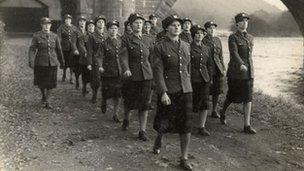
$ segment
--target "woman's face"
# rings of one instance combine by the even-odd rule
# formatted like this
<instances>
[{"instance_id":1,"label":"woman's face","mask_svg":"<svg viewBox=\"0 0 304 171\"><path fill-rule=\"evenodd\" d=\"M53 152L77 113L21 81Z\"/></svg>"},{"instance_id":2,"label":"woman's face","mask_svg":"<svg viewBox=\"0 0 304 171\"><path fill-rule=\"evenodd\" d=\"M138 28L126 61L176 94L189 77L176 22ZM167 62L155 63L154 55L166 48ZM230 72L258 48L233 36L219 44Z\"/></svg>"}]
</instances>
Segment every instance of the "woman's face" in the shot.
<instances>
[{"instance_id":1,"label":"woman's face","mask_svg":"<svg viewBox=\"0 0 304 171\"><path fill-rule=\"evenodd\" d=\"M114 25L112 25L112 26L108 28L108 32L111 37L116 37L118 33L118 26Z\"/></svg>"},{"instance_id":2,"label":"woman's face","mask_svg":"<svg viewBox=\"0 0 304 171\"><path fill-rule=\"evenodd\" d=\"M151 23L147 22L144 24L144 29L147 33L148 32L151 30Z\"/></svg>"},{"instance_id":3,"label":"woman's face","mask_svg":"<svg viewBox=\"0 0 304 171\"><path fill-rule=\"evenodd\" d=\"M213 25L211 26L206 29L207 34L211 36L214 36L215 35L216 27Z\"/></svg>"},{"instance_id":4,"label":"woman's face","mask_svg":"<svg viewBox=\"0 0 304 171\"><path fill-rule=\"evenodd\" d=\"M42 27L43 32L44 31L48 31L46 32L50 31L51 25L53 24L49 23L46 23L41 25Z\"/></svg>"},{"instance_id":5,"label":"woman's face","mask_svg":"<svg viewBox=\"0 0 304 171\"><path fill-rule=\"evenodd\" d=\"M71 18L67 18L64 20L65 24L70 25L71 25L71 20L72 22Z\"/></svg>"},{"instance_id":6,"label":"woman's face","mask_svg":"<svg viewBox=\"0 0 304 171\"><path fill-rule=\"evenodd\" d=\"M86 22L86 21L82 19L78 21L79 26L85 28Z\"/></svg>"},{"instance_id":7,"label":"woman's face","mask_svg":"<svg viewBox=\"0 0 304 171\"><path fill-rule=\"evenodd\" d=\"M185 21L183 24L183 30L188 31L191 29L191 25L192 25L190 21Z\"/></svg>"},{"instance_id":8,"label":"woman's face","mask_svg":"<svg viewBox=\"0 0 304 171\"><path fill-rule=\"evenodd\" d=\"M237 23L237 27L242 30L246 30L248 27L248 21L250 21L246 18L244 18L243 21Z\"/></svg>"},{"instance_id":9,"label":"woman's face","mask_svg":"<svg viewBox=\"0 0 304 171\"><path fill-rule=\"evenodd\" d=\"M181 32L181 23L178 21L174 21L174 22L170 24L167 28L167 32L172 36L178 36Z\"/></svg>"},{"instance_id":10,"label":"woman's face","mask_svg":"<svg viewBox=\"0 0 304 171\"><path fill-rule=\"evenodd\" d=\"M87 31L91 33L93 33L95 29L95 25L92 23L90 23L87 27Z\"/></svg>"},{"instance_id":11,"label":"woman's face","mask_svg":"<svg viewBox=\"0 0 304 171\"><path fill-rule=\"evenodd\" d=\"M203 30L199 30L195 33L194 38L194 40L197 41L202 41L205 35Z\"/></svg>"},{"instance_id":12,"label":"woman's face","mask_svg":"<svg viewBox=\"0 0 304 171\"><path fill-rule=\"evenodd\" d=\"M100 29L104 28L105 26L105 21L103 19L99 19L96 23L96 27Z\"/></svg>"},{"instance_id":13,"label":"woman's face","mask_svg":"<svg viewBox=\"0 0 304 171\"><path fill-rule=\"evenodd\" d=\"M142 32L143 26L143 20L139 18L135 20L132 24L132 28L133 32L137 33Z\"/></svg>"}]
</instances>

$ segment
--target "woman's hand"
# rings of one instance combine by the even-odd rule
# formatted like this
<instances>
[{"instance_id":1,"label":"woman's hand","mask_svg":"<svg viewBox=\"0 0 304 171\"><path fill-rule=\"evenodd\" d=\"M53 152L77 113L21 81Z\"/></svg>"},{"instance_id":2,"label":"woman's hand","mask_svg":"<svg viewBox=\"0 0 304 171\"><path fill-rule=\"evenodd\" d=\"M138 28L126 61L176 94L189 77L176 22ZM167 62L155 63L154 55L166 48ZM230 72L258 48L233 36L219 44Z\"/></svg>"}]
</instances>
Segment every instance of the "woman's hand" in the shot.
<instances>
[{"instance_id":1,"label":"woman's hand","mask_svg":"<svg viewBox=\"0 0 304 171\"><path fill-rule=\"evenodd\" d=\"M92 70L92 66L90 64L89 66L88 64L87 69L91 71Z\"/></svg>"},{"instance_id":2,"label":"woman's hand","mask_svg":"<svg viewBox=\"0 0 304 171\"><path fill-rule=\"evenodd\" d=\"M127 77L131 77L132 75L131 71L129 70L128 70L124 72L124 76Z\"/></svg>"},{"instance_id":3,"label":"woman's hand","mask_svg":"<svg viewBox=\"0 0 304 171\"><path fill-rule=\"evenodd\" d=\"M244 72L246 72L248 69L246 65L242 64L240 67L240 70Z\"/></svg>"},{"instance_id":4,"label":"woman's hand","mask_svg":"<svg viewBox=\"0 0 304 171\"><path fill-rule=\"evenodd\" d=\"M171 105L171 101L168 95L166 94L168 93L163 93L161 98L161 102L165 105Z\"/></svg>"},{"instance_id":5,"label":"woman's hand","mask_svg":"<svg viewBox=\"0 0 304 171\"><path fill-rule=\"evenodd\" d=\"M103 67L99 67L99 72L102 73L104 72L104 68Z\"/></svg>"}]
</instances>

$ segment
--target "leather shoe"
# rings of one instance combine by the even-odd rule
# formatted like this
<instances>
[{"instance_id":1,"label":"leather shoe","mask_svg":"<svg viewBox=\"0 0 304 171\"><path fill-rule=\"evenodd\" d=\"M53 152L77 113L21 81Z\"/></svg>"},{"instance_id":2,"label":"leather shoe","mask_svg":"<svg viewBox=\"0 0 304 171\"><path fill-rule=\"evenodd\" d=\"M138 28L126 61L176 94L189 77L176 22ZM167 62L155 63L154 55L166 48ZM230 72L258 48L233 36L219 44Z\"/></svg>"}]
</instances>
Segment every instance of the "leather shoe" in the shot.
<instances>
[{"instance_id":1,"label":"leather shoe","mask_svg":"<svg viewBox=\"0 0 304 171\"><path fill-rule=\"evenodd\" d=\"M191 165L187 159L181 159L180 162L180 167L185 170L190 171L194 170L193 169L192 163Z\"/></svg>"},{"instance_id":2,"label":"leather shoe","mask_svg":"<svg viewBox=\"0 0 304 171\"><path fill-rule=\"evenodd\" d=\"M256 130L254 129L250 126L244 126L244 132L248 134L256 134Z\"/></svg>"}]
</instances>

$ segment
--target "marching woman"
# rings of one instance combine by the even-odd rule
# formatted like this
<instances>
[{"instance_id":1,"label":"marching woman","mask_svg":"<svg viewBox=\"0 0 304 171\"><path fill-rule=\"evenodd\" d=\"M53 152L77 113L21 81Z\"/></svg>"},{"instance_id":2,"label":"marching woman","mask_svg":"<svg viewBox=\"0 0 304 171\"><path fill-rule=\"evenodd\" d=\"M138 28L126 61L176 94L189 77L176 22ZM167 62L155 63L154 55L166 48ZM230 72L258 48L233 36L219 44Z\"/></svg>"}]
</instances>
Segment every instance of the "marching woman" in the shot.
<instances>
[{"instance_id":1,"label":"marching woman","mask_svg":"<svg viewBox=\"0 0 304 171\"><path fill-rule=\"evenodd\" d=\"M215 36L215 32L217 25L217 24L211 21L207 21L204 25L207 35L204 37L203 42L205 45L210 47L212 55L212 70L213 72L211 76L212 82L212 84L210 88L210 95L212 95L212 104L213 104L212 108L211 117L214 118L218 118L220 117L217 111L217 108L220 94L224 93L223 92L225 69L224 61L223 56L222 44L220 38L219 38Z\"/></svg>"},{"instance_id":2,"label":"marching woman","mask_svg":"<svg viewBox=\"0 0 304 171\"><path fill-rule=\"evenodd\" d=\"M183 30L181 34L180 35L181 40L182 40L190 44L192 43L193 39L191 35L190 28L191 30L192 24L192 20L188 18L184 18L183 20L182 27Z\"/></svg>"},{"instance_id":3,"label":"marching woman","mask_svg":"<svg viewBox=\"0 0 304 171\"><path fill-rule=\"evenodd\" d=\"M208 136L211 134L207 130L205 126L206 121L209 107L209 90L211 79L212 72L211 63L212 58L210 48L202 43L204 37L205 29L198 25L191 27L191 34L193 38L193 42L191 44L191 52L190 50L191 56L191 79L193 91L193 112L199 112L200 123L199 126L199 134L204 136Z\"/></svg>"},{"instance_id":4,"label":"marching woman","mask_svg":"<svg viewBox=\"0 0 304 171\"><path fill-rule=\"evenodd\" d=\"M106 20L105 16L101 15L95 18L95 32L89 36L88 45L87 43L88 57L88 69L91 70L91 87L93 91L93 93L91 101L92 103L96 103L97 97L97 93L100 86L101 78L100 71L102 71L102 67L98 64L97 59L97 52L102 43L106 38L106 34L104 33L104 29L106 21Z\"/></svg>"},{"instance_id":5,"label":"marching woman","mask_svg":"<svg viewBox=\"0 0 304 171\"><path fill-rule=\"evenodd\" d=\"M154 72L155 80L158 91L158 99L157 112L154 121L153 128L159 133L154 143L153 152L155 154L159 154L162 142L161 142L163 134L168 133L178 133L180 137L181 149L181 156L180 165L183 169L192 170L192 166L188 160L188 149L190 141L192 125L191 121L192 103L192 88L190 78L190 49L189 44L179 39L179 36L181 32L181 28L182 20L174 15L166 18L162 21L162 25L166 29L167 33L163 40L157 43L154 50L155 60Z\"/></svg>"},{"instance_id":6,"label":"marching woman","mask_svg":"<svg viewBox=\"0 0 304 171\"><path fill-rule=\"evenodd\" d=\"M247 30L249 18L246 13L241 13L235 16L237 31L229 36L228 42L230 54L230 59L227 72L228 84L228 90L226 98L224 104L223 109L221 112L220 120L222 124L226 124L226 120L225 113L227 109L231 103L242 103L244 112L244 132L248 134L256 134L256 130L251 127L250 120L252 100L253 87L254 77L254 71L252 58L253 42L253 36L248 33L247 34Z\"/></svg>"},{"instance_id":7,"label":"marching woman","mask_svg":"<svg viewBox=\"0 0 304 171\"><path fill-rule=\"evenodd\" d=\"M86 31L86 17L84 16L80 16L78 19L78 28L77 28L73 37L73 46L74 52L75 68L74 70L76 79L76 87L75 87L78 91L79 87L79 79L80 75L84 72L84 68L86 68L86 64L87 52L86 47L85 45L87 32Z\"/></svg>"},{"instance_id":8,"label":"marching woman","mask_svg":"<svg viewBox=\"0 0 304 171\"><path fill-rule=\"evenodd\" d=\"M90 34L94 33L95 29L95 24L94 20L91 20L87 21L86 25L87 23L86 29L88 34Z\"/></svg>"},{"instance_id":9,"label":"marching woman","mask_svg":"<svg viewBox=\"0 0 304 171\"><path fill-rule=\"evenodd\" d=\"M150 59L151 55L150 54L151 49L153 46L153 41L148 35L142 34L142 30L144 22L144 18L140 15L136 13L132 13L128 19L133 31L133 34L123 39L121 51L121 63L123 75L125 80L123 84L122 93L124 100L124 109L125 115L122 126L123 130L127 130L129 126L129 118L131 110L138 110L138 112L140 127L138 138L143 141L147 141L148 139L146 132L146 128L148 113L148 111L150 108L149 98L151 93L151 89L153 76Z\"/></svg>"},{"instance_id":10,"label":"marching woman","mask_svg":"<svg viewBox=\"0 0 304 171\"><path fill-rule=\"evenodd\" d=\"M104 101L102 104L102 112L106 113L107 103L108 98L113 100L114 109L113 118L114 122L120 123L120 120L118 118L118 113L121 95L121 69L119 59L119 54L121 46L121 40L118 36L119 22L115 20L107 23L106 25L108 32L108 37L102 44L97 53L97 58L98 66L100 66L100 70L102 78L101 77L102 87L102 100Z\"/></svg>"},{"instance_id":11,"label":"marching woman","mask_svg":"<svg viewBox=\"0 0 304 171\"><path fill-rule=\"evenodd\" d=\"M29 65L34 71L34 85L38 86L41 92L42 96L42 103L45 108L52 108L49 104L49 98L51 89L56 88L57 84L57 76L58 64L62 67L64 66L64 60L60 42L59 37L54 33L50 31L51 25L51 20L44 16L41 20L41 24L42 30L34 34L29 50Z\"/></svg>"},{"instance_id":12,"label":"marching woman","mask_svg":"<svg viewBox=\"0 0 304 171\"><path fill-rule=\"evenodd\" d=\"M67 68L69 68L70 74L70 83L73 83L73 67L74 65L72 47L72 37L76 28L71 22L72 22L72 16L68 14L67 13L64 17L64 23L60 25L57 31L57 35L58 35L61 41L61 45L64 57L65 63L65 67L63 68L63 72L62 81L65 81L66 77L66 72Z\"/></svg>"}]
</instances>

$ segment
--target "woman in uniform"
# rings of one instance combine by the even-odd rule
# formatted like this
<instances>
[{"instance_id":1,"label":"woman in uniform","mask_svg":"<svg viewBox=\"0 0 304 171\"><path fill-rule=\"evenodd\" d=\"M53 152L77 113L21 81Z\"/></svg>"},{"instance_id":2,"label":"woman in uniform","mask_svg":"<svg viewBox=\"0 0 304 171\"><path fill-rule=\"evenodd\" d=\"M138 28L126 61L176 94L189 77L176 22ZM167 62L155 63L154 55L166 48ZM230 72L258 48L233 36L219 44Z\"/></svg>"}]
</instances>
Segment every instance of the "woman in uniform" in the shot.
<instances>
[{"instance_id":1,"label":"woman in uniform","mask_svg":"<svg viewBox=\"0 0 304 171\"><path fill-rule=\"evenodd\" d=\"M222 124L226 124L226 120L225 113L227 109L231 103L242 103L244 111L244 132L248 134L256 134L256 130L251 127L250 120L253 88L254 76L254 71L252 58L253 42L253 36L247 33L247 30L249 18L246 13L241 13L235 16L237 31L229 36L228 42L230 55L230 60L228 66L227 74L228 82L228 90L226 98L224 104L223 109L221 112L220 120Z\"/></svg>"},{"instance_id":2,"label":"woman in uniform","mask_svg":"<svg viewBox=\"0 0 304 171\"><path fill-rule=\"evenodd\" d=\"M64 17L64 23L58 27L57 33L61 41L61 45L64 57L65 63L65 67L63 68L63 72L62 81L64 82L66 78L66 71L69 67L70 73L70 82L72 85L73 81L73 70L72 70L74 65L73 61L72 42L72 37L76 28L75 26L71 24L72 20L72 16L68 14L67 13Z\"/></svg>"},{"instance_id":3,"label":"woman in uniform","mask_svg":"<svg viewBox=\"0 0 304 171\"><path fill-rule=\"evenodd\" d=\"M94 20L90 19L92 20L88 20L86 24L87 24L86 29L88 34L90 34L94 33L95 29L95 25Z\"/></svg>"},{"instance_id":4,"label":"woman in uniform","mask_svg":"<svg viewBox=\"0 0 304 171\"><path fill-rule=\"evenodd\" d=\"M215 36L215 32L217 25L217 24L212 21L207 21L204 25L207 35L204 37L203 42L206 45L210 47L212 55L212 76L211 74L212 84L210 90L210 95L212 95L212 108L211 117L214 118L219 118L219 115L217 111L217 108L220 94L224 93L223 92L225 69L224 61L223 56L222 44L220 38L219 38Z\"/></svg>"},{"instance_id":5,"label":"woman in uniform","mask_svg":"<svg viewBox=\"0 0 304 171\"><path fill-rule=\"evenodd\" d=\"M119 51L121 47L121 40L118 36L119 22L115 20L107 23L106 25L108 32L108 37L102 44L97 53L97 60L99 67L100 65L100 70L102 78L101 80L102 84L102 98L104 102L102 107L102 111L106 113L107 105L107 100L112 99L114 107L113 118L114 122L120 123L120 120L118 118L118 114L121 95L121 69L119 59Z\"/></svg>"},{"instance_id":6,"label":"woman in uniform","mask_svg":"<svg viewBox=\"0 0 304 171\"><path fill-rule=\"evenodd\" d=\"M106 20L105 16L101 15L95 18L95 32L89 36L88 45L87 44L88 56L88 69L91 70L91 87L93 91L91 102L96 104L97 97L97 93L100 86L101 78L100 74L101 68L101 67L97 61L97 52L102 43L106 38L107 37L104 31ZM103 101L101 107L104 106ZM104 108L101 109L104 110Z\"/></svg>"},{"instance_id":7,"label":"woman in uniform","mask_svg":"<svg viewBox=\"0 0 304 171\"><path fill-rule=\"evenodd\" d=\"M42 96L42 103L45 108L52 108L49 104L49 98L51 89L56 88L57 84L57 73L58 65L64 68L64 59L59 38L56 34L50 31L51 25L51 20L44 16L41 20L41 24L42 30L34 34L29 50L29 65L34 71L34 85L38 86L41 92Z\"/></svg>"},{"instance_id":8,"label":"woman in uniform","mask_svg":"<svg viewBox=\"0 0 304 171\"><path fill-rule=\"evenodd\" d=\"M150 51L153 46L153 40L148 36L142 33L144 19L140 14L134 13L129 16L129 19L128 19L133 31L133 34L123 39L121 51L121 60L122 72L125 80L124 81L122 90L124 101L124 109L125 115L122 127L125 131L129 126L129 118L131 110L138 110L140 129L138 136L139 139L143 141L147 141L148 137L146 133L146 128L148 113L149 108L150 109L149 96L150 98L153 75L150 60Z\"/></svg>"},{"instance_id":9,"label":"woman in uniform","mask_svg":"<svg viewBox=\"0 0 304 171\"><path fill-rule=\"evenodd\" d=\"M193 111L199 113L199 134L204 136L208 136L211 134L207 130L205 126L206 121L209 107L209 90L211 79L212 72L211 67L211 53L210 48L202 43L205 33L205 29L198 25L191 27L191 34L193 38L193 41L190 46L191 48L191 79L193 91Z\"/></svg>"},{"instance_id":10,"label":"woman in uniform","mask_svg":"<svg viewBox=\"0 0 304 171\"><path fill-rule=\"evenodd\" d=\"M86 17L84 16L80 16L78 19L78 27L73 37L74 57L75 63L75 69L74 69L76 80L76 85L75 87L78 91L79 87L79 78L82 73L86 72L85 69L86 68L87 54L86 46L85 45L87 32L86 31ZM85 80L86 81L82 83L84 83L87 81Z\"/></svg>"},{"instance_id":11,"label":"woman in uniform","mask_svg":"<svg viewBox=\"0 0 304 171\"><path fill-rule=\"evenodd\" d=\"M166 133L179 133L181 144L181 156L180 165L183 169L192 170L192 166L188 160L188 148L190 141L192 125L191 121L192 103L192 88L190 78L190 49L189 44L179 39L179 36L181 32L181 26L182 20L174 15L166 18L162 21L163 27L166 29L167 33L163 40L157 43L154 49L155 59L154 73L156 85L158 90L158 99L157 112L154 121L153 127L159 133L155 141L153 149L154 154L159 154L160 152L162 136Z\"/></svg>"},{"instance_id":12,"label":"woman in uniform","mask_svg":"<svg viewBox=\"0 0 304 171\"><path fill-rule=\"evenodd\" d=\"M191 30L192 24L192 20L188 18L184 18L183 20L182 27L183 30L181 34L180 35L181 40L182 40L190 44L192 43L193 39L191 35L190 28Z\"/></svg>"}]
</instances>

